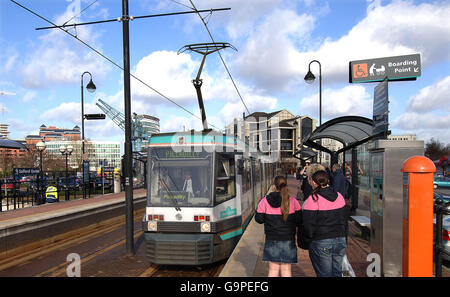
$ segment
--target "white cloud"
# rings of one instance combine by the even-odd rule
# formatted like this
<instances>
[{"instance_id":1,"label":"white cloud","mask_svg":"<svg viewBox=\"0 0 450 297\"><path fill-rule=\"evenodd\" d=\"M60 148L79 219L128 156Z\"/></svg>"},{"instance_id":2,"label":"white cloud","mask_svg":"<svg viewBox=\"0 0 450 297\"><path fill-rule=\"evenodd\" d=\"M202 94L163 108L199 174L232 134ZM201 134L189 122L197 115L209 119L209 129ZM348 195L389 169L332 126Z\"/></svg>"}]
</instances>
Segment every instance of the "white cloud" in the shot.
<instances>
[{"instance_id":1,"label":"white cloud","mask_svg":"<svg viewBox=\"0 0 450 297\"><path fill-rule=\"evenodd\" d=\"M396 128L407 130L422 129L436 129L447 130L450 126L450 115L442 116L440 117L435 114L431 113L426 113L406 112L401 115L393 121L392 126Z\"/></svg>"},{"instance_id":2,"label":"white cloud","mask_svg":"<svg viewBox=\"0 0 450 297\"><path fill-rule=\"evenodd\" d=\"M434 113L429 112L425 113L407 112L401 115L394 120L391 125L392 129L398 129L406 132L407 133L412 133L417 134L419 139L426 140L430 139L431 137L438 138L442 142L446 143L450 143L450 115L439 116Z\"/></svg>"},{"instance_id":3,"label":"white cloud","mask_svg":"<svg viewBox=\"0 0 450 297\"><path fill-rule=\"evenodd\" d=\"M199 118L192 116L179 116L171 115L161 120L161 128L160 126L161 133L167 132L171 132L186 131L194 129L195 131L199 131L203 130L203 126L201 121ZM216 130L224 130L225 124L224 119L214 116L207 116L208 128ZM196 112L196 116L200 117L200 113Z\"/></svg>"},{"instance_id":4,"label":"white cloud","mask_svg":"<svg viewBox=\"0 0 450 297\"><path fill-rule=\"evenodd\" d=\"M24 87L31 88L41 88L51 86L56 83L74 83L80 81L81 74L85 71L90 71L97 79L105 77L106 72L112 68L105 60L67 34L58 29L52 29L39 37L39 43L30 45L29 54L24 57L19 68L22 76L21 82ZM69 29L70 32L93 47L101 50L101 46L97 41L99 36L94 29L89 26L79 26L75 29ZM73 1L62 15L56 17L53 23L61 24L70 19L77 12L76 5L79 1ZM82 21L78 16L71 21L76 23Z\"/></svg>"},{"instance_id":5,"label":"white cloud","mask_svg":"<svg viewBox=\"0 0 450 297\"><path fill-rule=\"evenodd\" d=\"M315 58L321 62L326 83L347 82L349 61L371 58L421 53L423 67L425 68L436 63L450 60L450 23L447 18L450 13L450 5L448 1L432 3L424 3L416 5L411 1L404 1L398 0L382 6L380 1L373 1L369 4L366 17L354 26L347 34L336 40L325 38L321 45L317 46L315 40L309 37L314 27L314 23L320 21L320 18L316 20L317 12L313 15L298 15L295 11L285 10L275 10L265 18L262 22L255 24L255 29L235 63L241 77L248 81L254 82L257 88L263 88L269 91L278 91L283 90L296 81L303 84L301 80L306 73L308 63Z\"/></svg>"},{"instance_id":6,"label":"white cloud","mask_svg":"<svg viewBox=\"0 0 450 297\"><path fill-rule=\"evenodd\" d=\"M434 110L450 111L450 105L448 104L450 100L450 76L448 76L441 80L430 86L428 86L420 90L418 94L411 97L408 102L407 109L408 111L423 112Z\"/></svg>"},{"instance_id":7,"label":"white cloud","mask_svg":"<svg viewBox=\"0 0 450 297\"><path fill-rule=\"evenodd\" d=\"M198 10L222 8L231 8L230 11L213 12L212 16L208 17L208 13L201 14L206 20L211 19L214 21L209 22L208 26L211 30L224 29L232 39L242 38L248 36L253 31L255 23L263 16L282 4L284 0L201 0L194 0L193 2ZM176 2L163 0L158 2L158 4L153 6L157 9L166 11L170 8L180 9L182 7L179 2L191 8L191 2L187 0L180 0ZM194 25L200 25L204 31L202 22L197 15L192 15L184 24L184 31L196 34L198 33L192 29Z\"/></svg>"},{"instance_id":8,"label":"white cloud","mask_svg":"<svg viewBox=\"0 0 450 297\"><path fill-rule=\"evenodd\" d=\"M58 106L43 113L39 118L45 122L57 123L59 126L63 125L71 128L77 124L81 129L81 102L63 102ZM85 130L85 138L94 140L109 139L116 139L124 136L124 132L108 117L104 120L84 120ZM104 113L93 103L84 103L84 114L99 113Z\"/></svg>"},{"instance_id":9,"label":"white cloud","mask_svg":"<svg viewBox=\"0 0 450 297\"><path fill-rule=\"evenodd\" d=\"M191 56L185 53L178 54L172 51L157 51L141 59L137 64L133 74L147 84L172 100L180 104L192 103L196 101L197 97L195 89L191 81L196 76L196 71L199 65L191 59ZM161 96L140 82L132 78L131 85L133 100L138 102L148 110L155 104L163 104L172 105L169 100L165 99ZM209 80L207 73L203 71L201 77L205 82Z\"/></svg>"},{"instance_id":10,"label":"white cloud","mask_svg":"<svg viewBox=\"0 0 450 297\"><path fill-rule=\"evenodd\" d=\"M277 105L278 100L276 98L272 97L246 93L244 97L246 105L251 112L258 111L271 111L275 109ZM233 102L227 102L220 111L219 113L223 118L226 124L231 123L234 118L241 118L244 111L248 116L248 113L245 108L241 100Z\"/></svg>"},{"instance_id":11,"label":"white cloud","mask_svg":"<svg viewBox=\"0 0 450 297\"><path fill-rule=\"evenodd\" d=\"M29 91L27 92L26 92L22 100L25 103L29 102L35 98L36 98L37 93L34 91Z\"/></svg>"},{"instance_id":12,"label":"white cloud","mask_svg":"<svg viewBox=\"0 0 450 297\"><path fill-rule=\"evenodd\" d=\"M276 9L266 17L253 33L238 57L233 63L238 72L245 80L256 84L257 88L263 88L267 90L282 90L294 80L298 80L298 69L302 64L298 62L298 51L297 46L304 43L308 38L309 34L312 30L314 23L314 17L305 14L299 15L293 11Z\"/></svg>"},{"instance_id":13,"label":"white cloud","mask_svg":"<svg viewBox=\"0 0 450 297\"><path fill-rule=\"evenodd\" d=\"M325 89L322 93L322 119L330 119L341 116L348 115L354 115L365 116L371 118L372 116L373 104L372 97L362 85L352 85L339 89ZM319 94L316 94L303 98L300 103L299 114L309 114L317 118L319 115Z\"/></svg>"},{"instance_id":14,"label":"white cloud","mask_svg":"<svg viewBox=\"0 0 450 297\"><path fill-rule=\"evenodd\" d=\"M46 111L39 117L44 120L55 121L63 120L71 122L81 127L81 102L63 102L58 106ZM96 113L100 113L99 108L94 104L84 102L84 113L87 114Z\"/></svg>"}]
</instances>

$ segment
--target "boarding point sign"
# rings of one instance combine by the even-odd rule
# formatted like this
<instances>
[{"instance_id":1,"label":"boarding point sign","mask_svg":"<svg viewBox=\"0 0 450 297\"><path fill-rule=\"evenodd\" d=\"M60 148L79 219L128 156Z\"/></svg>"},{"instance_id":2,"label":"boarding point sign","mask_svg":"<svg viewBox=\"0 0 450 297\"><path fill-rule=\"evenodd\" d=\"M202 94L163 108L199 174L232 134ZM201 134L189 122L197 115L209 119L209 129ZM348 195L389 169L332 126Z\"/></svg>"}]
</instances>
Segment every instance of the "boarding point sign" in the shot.
<instances>
[{"instance_id":1,"label":"boarding point sign","mask_svg":"<svg viewBox=\"0 0 450 297\"><path fill-rule=\"evenodd\" d=\"M396 80L414 80L421 75L421 63L420 54L415 54L411 55L407 55L372 59L353 61L349 62L349 83L375 82L382 81L387 77L389 81Z\"/></svg>"}]
</instances>

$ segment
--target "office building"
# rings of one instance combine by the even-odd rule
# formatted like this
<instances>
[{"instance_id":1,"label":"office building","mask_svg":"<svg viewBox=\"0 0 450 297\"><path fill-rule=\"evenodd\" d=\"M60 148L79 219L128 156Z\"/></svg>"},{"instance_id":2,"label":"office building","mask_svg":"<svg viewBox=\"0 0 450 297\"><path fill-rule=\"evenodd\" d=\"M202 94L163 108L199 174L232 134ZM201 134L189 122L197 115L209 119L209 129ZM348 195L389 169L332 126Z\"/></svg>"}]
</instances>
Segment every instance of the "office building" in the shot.
<instances>
[{"instance_id":1,"label":"office building","mask_svg":"<svg viewBox=\"0 0 450 297\"><path fill-rule=\"evenodd\" d=\"M122 167L121 165L120 142L96 141L85 141L85 151L87 154L88 161L90 162L90 170L93 171L103 166L118 168ZM68 158L68 163L71 168L81 170L82 160L82 141L50 141L45 143L46 145L45 153L57 156L62 156L60 149L62 145L66 146L71 145L73 146L73 152Z\"/></svg>"},{"instance_id":2,"label":"office building","mask_svg":"<svg viewBox=\"0 0 450 297\"><path fill-rule=\"evenodd\" d=\"M8 130L9 125L5 124L0 124L0 138L4 138L8 139L9 137L9 128Z\"/></svg>"}]
</instances>

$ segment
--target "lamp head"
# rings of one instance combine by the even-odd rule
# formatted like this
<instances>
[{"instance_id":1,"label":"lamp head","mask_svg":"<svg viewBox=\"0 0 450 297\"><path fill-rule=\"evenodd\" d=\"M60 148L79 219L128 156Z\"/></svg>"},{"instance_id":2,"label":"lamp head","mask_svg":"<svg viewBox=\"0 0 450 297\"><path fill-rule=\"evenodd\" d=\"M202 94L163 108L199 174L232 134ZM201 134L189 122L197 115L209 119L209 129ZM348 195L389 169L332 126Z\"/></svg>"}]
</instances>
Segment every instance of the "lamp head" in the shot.
<instances>
[{"instance_id":1,"label":"lamp head","mask_svg":"<svg viewBox=\"0 0 450 297\"><path fill-rule=\"evenodd\" d=\"M308 69L308 73L305 75L304 79L306 83L312 84L314 82L315 78L314 74L309 70Z\"/></svg>"},{"instance_id":2,"label":"lamp head","mask_svg":"<svg viewBox=\"0 0 450 297\"><path fill-rule=\"evenodd\" d=\"M73 151L73 146L72 145L68 145L67 148L66 147L68 153L71 154Z\"/></svg>"},{"instance_id":3,"label":"lamp head","mask_svg":"<svg viewBox=\"0 0 450 297\"><path fill-rule=\"evenodd\" d=\"M92 77L86 87L87 90L91 93L95 92L96 88L95 84L93 83L92 79Z\"/></svg>"},{"instance_id":4,"label":"lamp head","mask_svg":"<svg viewBox=\"0 0 450 297\"><path fill-rule=\"evenodd\" d=\"M61 145L59 149L62 154L64 154L66 150L66 146L62 145Z\"/></svg>"},{"instance_id":5,"label":"lamp head","mask_svg":"<svg viewBox=\"0 0 450 297\"><path fill-rule=\"evenodd\" d=\"M37 143L36 146L39 151L43 151L46 147L45 143L41 141Z\"/></svg>"}]
</instances>

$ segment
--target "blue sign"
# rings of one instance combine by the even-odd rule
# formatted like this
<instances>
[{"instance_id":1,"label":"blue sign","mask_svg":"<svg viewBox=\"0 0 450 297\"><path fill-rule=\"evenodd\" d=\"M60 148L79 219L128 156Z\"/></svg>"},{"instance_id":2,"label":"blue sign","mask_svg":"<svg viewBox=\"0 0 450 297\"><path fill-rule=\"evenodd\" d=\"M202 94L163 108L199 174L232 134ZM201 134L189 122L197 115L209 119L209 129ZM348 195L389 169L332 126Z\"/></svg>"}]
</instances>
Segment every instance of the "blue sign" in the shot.
<instances>
[{"instance_id":1,"label":"blue sign","mask_svg":"<svg viewBox=\"0 0 450 297\"><path fill-rule=\"evenodd\" d=\"M83 182L85 183L89 183L89 161L83 161Z\"/></svg>"}]
</instances>

